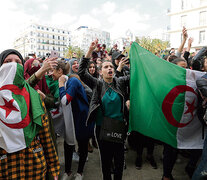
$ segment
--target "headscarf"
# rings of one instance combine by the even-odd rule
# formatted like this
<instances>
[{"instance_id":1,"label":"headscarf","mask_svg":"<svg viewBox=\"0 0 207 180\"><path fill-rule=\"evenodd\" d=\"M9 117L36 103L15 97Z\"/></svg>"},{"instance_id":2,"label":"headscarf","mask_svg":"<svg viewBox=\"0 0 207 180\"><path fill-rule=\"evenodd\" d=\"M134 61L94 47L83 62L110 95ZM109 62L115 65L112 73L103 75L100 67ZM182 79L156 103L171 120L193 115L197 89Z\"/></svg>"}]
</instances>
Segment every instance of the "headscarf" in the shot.
<instances>
[{"instance_id":1,"label":"headscarf","mask_svg":"<svg viewBox=\"0 0 207 180\"><path fill-rule=\"evenodd\" d=\"M71 58L73 59L69 60L70 68L70 73L68 74L69 76L69 78L74 77L76 77L81 83L85 89L87 95L88 101L91 99L92 94L92 90L83 82L81 80L77 73L76 73L72 70L72 66L75 60L76 61L78 62L79 61L75 58Z\"/></svg>"},{"instance_id":2,"label":"headscarf","mask_svg":"<svg viewBox=\"0 0 207 180\"><path fill-rule=\"evenodd\" d=\"M36 72L40 69L40 66L36 67L31 67L33 62L35 59L32 58L32 59L27 60L24 65L24 78L27 80L29 78ZM50 92L46 82L45 76L42 76L44 77L40 80L39 81L35 87L34 88L35 90L39 90L46 94L49 94Z\"/></svg>"},{"instance_id":3,"label":"headscarf","mask_svg":"<svg viewBox=\"0 0 207 180\"><path fill-rule=\"evenodd\" d=\"M7 56L11 54L14 54L18 56L22 62L23 66L24 65L24 61L22 55L17 51L13 49L9 49L4 51L0 54L0 65L1 67L3 63Z\"/></svg>"},{"instance_id":4,"label":"headscarf","mask_svg":"<svg viewBox=\"0 0 207 180\"><path fill-rule=\"evenodd\" d=\"M68 74L77 74L72 70L72 66L74 62L75 61L79 62L78 61L76 58L73 58L69 60L70 68L70 73Z\"/></svg>"}]
</instances>

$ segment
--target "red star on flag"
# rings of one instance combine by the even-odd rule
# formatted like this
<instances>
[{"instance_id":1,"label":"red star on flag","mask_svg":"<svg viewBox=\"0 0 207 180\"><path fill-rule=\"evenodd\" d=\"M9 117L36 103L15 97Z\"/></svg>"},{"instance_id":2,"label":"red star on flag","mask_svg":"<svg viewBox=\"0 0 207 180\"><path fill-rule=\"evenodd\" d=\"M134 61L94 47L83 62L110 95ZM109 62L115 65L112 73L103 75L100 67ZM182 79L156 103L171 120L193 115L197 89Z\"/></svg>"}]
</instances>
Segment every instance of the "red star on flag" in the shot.
<instances>
[{"instance_id":1,"label":"red star on flag","mask_svg":"<svg viewBox=\"0 0 207 180\"><path fill-rule=\"evenodd\" d=\"M191 113L191 114L193 118L193 113L196 108L194 105L195 103L195 98L192 103L186 102L187 107L188 105L188 110L183 114Z\"/></svg>"},{"instance_id":2,"label":"red star on flag","mask_svg":"<svg viewBox=\"0 0 207 180\"><path fill-rule=\"evenodd\" d=\"M0 106L0 108L4 109L6 112L6 119L11 112L12 111L18 111L19 113L19 110L13 105L14 99L12 99L9 101L7 101L7 100L3 98L5 104L3 105L5 106Z\"/></svg>"}]
</instances>

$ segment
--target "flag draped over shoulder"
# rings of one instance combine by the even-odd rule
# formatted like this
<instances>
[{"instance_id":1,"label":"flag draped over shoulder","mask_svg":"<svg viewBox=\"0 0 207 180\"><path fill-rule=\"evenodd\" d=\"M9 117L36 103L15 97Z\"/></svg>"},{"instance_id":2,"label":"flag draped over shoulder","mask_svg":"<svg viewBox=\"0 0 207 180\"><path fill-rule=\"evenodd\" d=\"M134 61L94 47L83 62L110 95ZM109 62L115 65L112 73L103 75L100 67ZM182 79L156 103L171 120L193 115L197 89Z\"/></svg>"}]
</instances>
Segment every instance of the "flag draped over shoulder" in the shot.
<instances>
[{"instance_id":1,"label":"flag draped over shoulder","mask_svg":"<svg viewBox=\"0 0 207 180\"><path fill-rule=\"evenodd\" d=\"M23 149L29 146L34 138L37 134L42 126L41 116L44 112L39 95L34 89L30 87L23 77L23 67L16 63L9 63L3 64L0 68L0 147L10 153L18 151Z\"/></svg>"},{"instance_id":2,"label":"flag draped over shoulder","mask_svg":"<svg viewBox=\"0 0 207 180\"><path fill-rule=\"evenodd\" d=\"M130 69L131 73L130 80L130 114L129 131L137 131L145 135L164 142L176 148L187 149L203 149L202 126L197 116L196 110L198 101L197 98L197 91L196 80L206 73L202 72L185 69L161 59L140 46L134 42L131 47L130 54Z\"/></svg>"}]
</instances>

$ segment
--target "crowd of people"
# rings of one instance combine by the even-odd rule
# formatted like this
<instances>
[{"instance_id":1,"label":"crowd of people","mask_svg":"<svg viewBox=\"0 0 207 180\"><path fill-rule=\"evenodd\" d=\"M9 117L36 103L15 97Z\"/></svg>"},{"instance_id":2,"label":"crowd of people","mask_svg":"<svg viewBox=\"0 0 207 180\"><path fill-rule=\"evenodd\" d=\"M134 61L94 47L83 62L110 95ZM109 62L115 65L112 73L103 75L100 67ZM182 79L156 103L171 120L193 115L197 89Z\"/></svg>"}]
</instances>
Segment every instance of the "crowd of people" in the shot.
<instances>
[{"instance_id":1,"label":"crowd of people","mask_svg":"<svg viewBox=\"0 0 207 180\"><path fill-rule=\"evenodd\" d=\"M173 180L172 171L176 161L178 153L190 159L185 168L187 175L194 180L207 179L207 138L204 143L204 149L197 149L179 150L174 148L169 145L145 136L138 132L133 131L128 134L130 103L130 58L124 47L120 52L116 43L108 53L105 44L102 45L96 40L91 43L87 52L80 61L75 57L69 60L53 58L42 59L36 57L24 59L18 51L11 49L3 51L0 55L0 159L0 179L57 179L60 173L60 166L58 158L56 139L59 135L64 138L64 158L65 166L63 176L58 178L63 180L75 178L75 180L80 180L84 179L84 167L88 157L88 152L93 152L93 148L97 148L100 153L101 165L103 180L121 180L123 175L123 171L126 166L125 155L128 145L137 152L137 157L135 157L135 166L138 171L142 168L142 154L145 146L147 149L147 160L154 170L158 168L153 153L155 144L161 144L164 146L163 155L163 176L159 179L168 180ZM182 42L178 49L171 48L168 55L164 56L163 60L173 63L183 68L189 68L195 70L207 72L207 48L203 47L200 51L189 54L193 42L193 38L188 38L187 28L183 28L182 35ZM198 115L201 122L205 126L206 97L205 92L207 85L206 81L203 77L202 86L198 91L200 92L199 96ZM75 174L71 171L72 161L75 157L78 162L78 168ZM187 49L183 47L188 39ZM25 138L25 144L21 141ZM19 124L15 127L13 124Z\"/></svg>"}]
</instances>

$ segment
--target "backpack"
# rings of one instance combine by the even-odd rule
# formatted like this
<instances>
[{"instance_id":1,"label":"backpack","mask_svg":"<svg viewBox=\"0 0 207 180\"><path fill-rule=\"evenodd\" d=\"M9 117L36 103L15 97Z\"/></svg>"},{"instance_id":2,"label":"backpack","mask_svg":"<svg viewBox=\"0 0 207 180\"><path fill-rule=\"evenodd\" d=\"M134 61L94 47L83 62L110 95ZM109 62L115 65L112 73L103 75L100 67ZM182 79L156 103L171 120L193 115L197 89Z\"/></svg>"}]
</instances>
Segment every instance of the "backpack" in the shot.
<instances>
[{"instance_id":1,"label":"backpack","mask_svg":"<svg viewBox=\"0 0 207 180\"><path fill-rule=\"evenodd\" d=\"M207 74L206 74L200 78L196 81L197 88L199 92L198 95L198 105L197 112L198 118L200 121L202 125L202 137L204 140L204 136L205 132L204 134L205 129L207 126L207 102L204 107L203 105L203 101L204 103L203 97L207 97Z\"/></svg>"}]
</instances>

